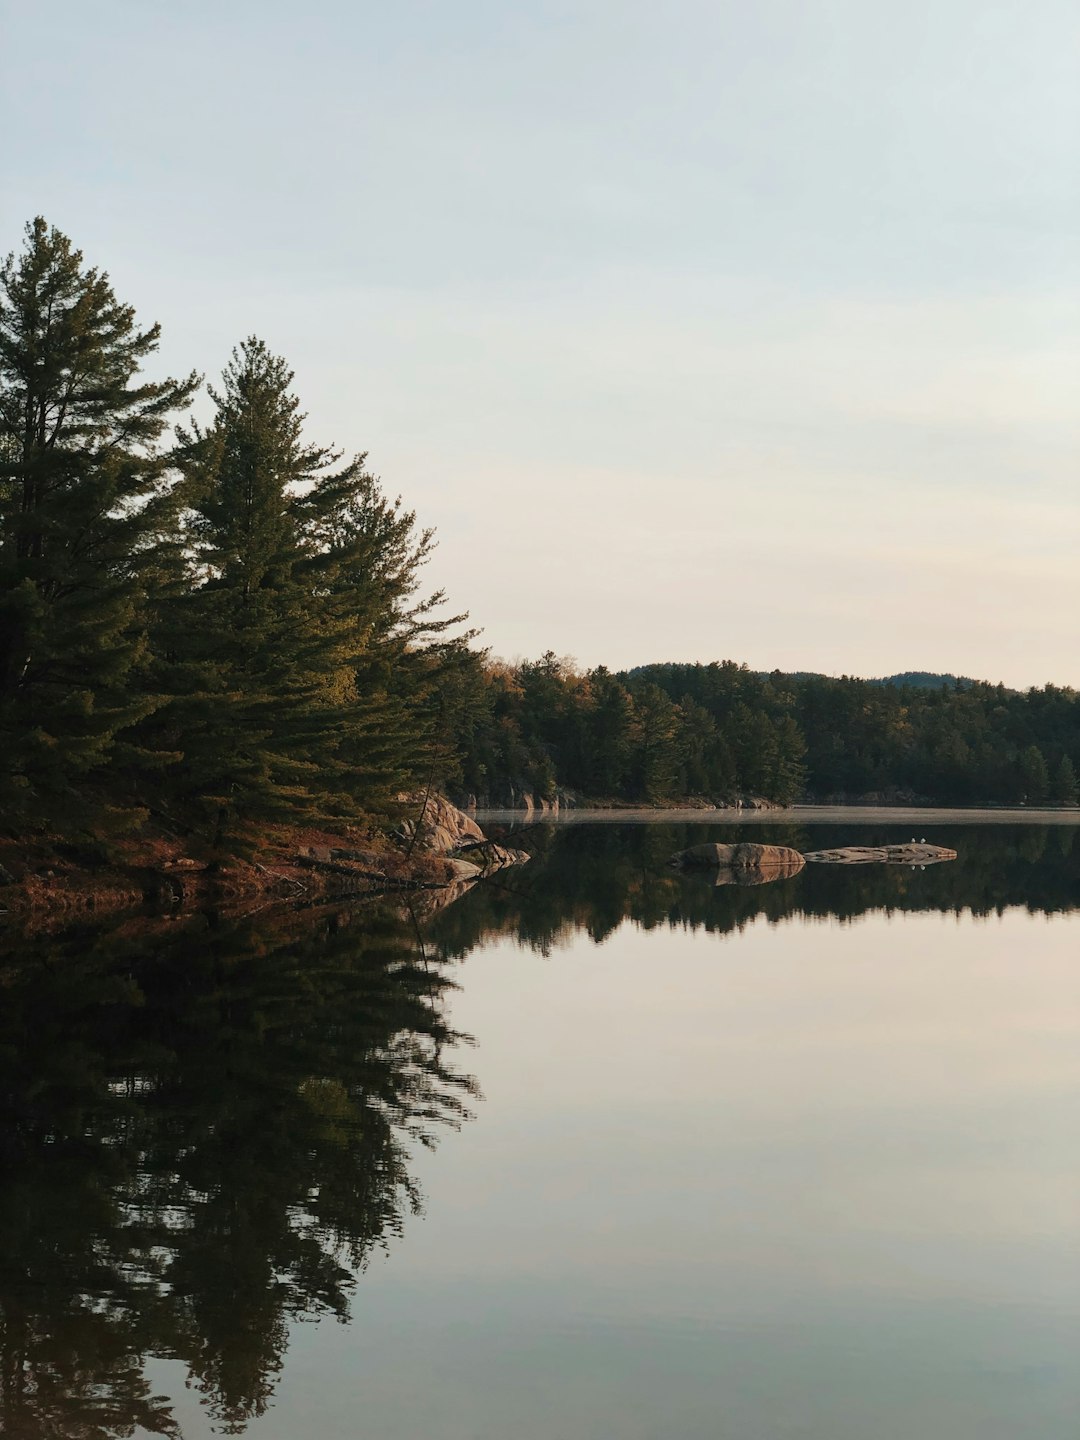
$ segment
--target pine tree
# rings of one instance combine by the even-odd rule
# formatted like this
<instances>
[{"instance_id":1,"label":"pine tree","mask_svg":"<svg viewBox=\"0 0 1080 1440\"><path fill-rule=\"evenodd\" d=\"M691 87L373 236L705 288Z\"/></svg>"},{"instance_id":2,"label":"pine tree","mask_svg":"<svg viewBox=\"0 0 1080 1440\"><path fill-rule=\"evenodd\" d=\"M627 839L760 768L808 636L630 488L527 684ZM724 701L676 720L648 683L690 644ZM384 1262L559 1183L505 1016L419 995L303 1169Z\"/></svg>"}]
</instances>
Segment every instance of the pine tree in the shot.
<instances>
[{"instance_id":1,"label":"pine tree","mask_svg":"<svg viewBox=\"0 0 1080 1440\"><path fill-rule=\"evenodd\" d=\"M311 551L304 563L318 579L325 601L351 636L347 665L351 692L345 703L340 745L324 763L324 773L337 773L339 787L366 810L385 813L394 808L394 796L418 781L443 783L460 775L460 759L455 739L476 712L463 690L476 684L477 656L467 648L476 631L454 632L468 617L442 614L444 592L421 593L420 573L436 544L432 530L418 530L415 513L404 509L400 497L390 500L360 454L349 469L299 499L300 517Z\"/></svg>"},{"instance_id":2,"label":"pine tree","mask_svg":"<svg viewBox=\"0 0 1080 1440\"><path fill-rule=\"evenodd\" d=\"M311 806L314 764L305 753L302 732L315 707L315 695L327 687L335 635L319 637L319 607L298 576L305 545L295 514L295 489L314 486L337 458L330 450L304 444L298 402L290 393L291 372L254 337L235 350L218 389L209 391L216 408L212 423L181 432L178 458L185 474L188 580L162 604L157 639L162 655L161 684L174 697L163 719L169 731L162 739L182 753L184 761L170 777L174 805L205 820L211 840L219 846L241 821L253 818L286 818Z\"/></svg>"},{"instance_id":3,"label":"pine tree","mask_svg":"<svg viewBox=\"0 0 1080 1440\"><path fill-rule=\"evenodd\" d=\"M1067 806L1076 806L1078 799L1078 790L1076 772L1070 757L1066 754L1062 758L1054 773L1051 795L1054 803Z\"/></svg>"},{"instance_id":4,"label":"pine tree","mask_svg":"<svg viewBox=\"0 0 1080 1440\"><path fill-rule=\"evenodd\" d=\"M785 805L793 803L801 794L805 785L806 771L805 761L806 749L805 741L795 720L790 716L785 716L776 724L777 746L777 759L772 782L769 788L769 797Z\"/></svg>"},{"instance_id":5,"label":"pine tree","mask_svg":"<svg viewBox=\"0 0 1080 1440\"><path fill-rule=\"evenodd\" d=\"M678 703L678 751L680 758L680 771L677 792L681 795L705 795L712 787L712 770L710 764L718 739L715 722L707 710L685 694Z\"/></svg>"},{"instance_id":6,"label":"pine tree","mask_svg":"<svg viewBox=\"0 0 1080 1440\"><path fill-rule=\"evenodd\" d=\"M415 663L422 644L454 621L433 618L440 594L416 601L416 573L433 544L429 533L414 534L414 516L386 498L360 456L342 467L338 452L306 443L291 370L258 339L249 338L235 351L218 390L209 391L217 409L211 424L182 433L180 454L187 485L190 584L162 608L161 646L165 659L163 683L174 697L167 718L172 732L161 739L184 753L172 781L179 806L204 818L212 844L221 845L253 821L354 816L359 806L385 810L391 797L424 768L424 723L418 712L428 684Z\"/></svg>"},{"instance_id":7,"label":"pine tree","mask_svg":"<svg viewBox=\"0 0 1080 1440\"><path fill-rule=\"evenodd\" d=\"M86 266L68 238L39 218L27 226L25 248L0 268L0 743L5 759L0 787L0 811L13 825L46 820L62 826L92 812L85 793L86 782L116 754L116 740L157 703L144 686L146 585L157 543L174 523L166 450L159 444L167 423L191 399L198 377L152 383L139 378L140 367L158 348L159 326L138 329L133 310L117 301L106 274Z\"/></svg>"},{"instance_id":8,"label":"pine tree","mask_svg":"<svg viewBox=\"0 0 1080 1440\"><path fill-rule=\"evenodd\" d=\"M1033 743L1022 752L1019 763L1023 797L1027 803L1038 805L1045 802L1049 792L1049 774L1045 758L1040 748Z\"/></svg>"},{"instance_id":9,"label":"pine tree","mask_svg":"<svg viewBox=\"0 0 1080 1440\"><path fill-rule=\"evenodd\" d=\"M606 798L614 798L622 796L631 764L635 725L633 704L624 686L602 665L589 673L588 708L585 716L588 760L585 784L590 795Z\"/></svg>"},{"instance_id":10,"label":"pine tree","mask_svg":"<svg viewBox=\"0 0 1080 1440\"><path fill-rule=\"evenodd\" d=\"M654 803L671 798L676 788L679 766L679 712L669 697L655 684L649 683L637 687L633 696L635 715L637 723L637 743L635 756L636 788L641 798Z\"/></svg>"}]
</instances>

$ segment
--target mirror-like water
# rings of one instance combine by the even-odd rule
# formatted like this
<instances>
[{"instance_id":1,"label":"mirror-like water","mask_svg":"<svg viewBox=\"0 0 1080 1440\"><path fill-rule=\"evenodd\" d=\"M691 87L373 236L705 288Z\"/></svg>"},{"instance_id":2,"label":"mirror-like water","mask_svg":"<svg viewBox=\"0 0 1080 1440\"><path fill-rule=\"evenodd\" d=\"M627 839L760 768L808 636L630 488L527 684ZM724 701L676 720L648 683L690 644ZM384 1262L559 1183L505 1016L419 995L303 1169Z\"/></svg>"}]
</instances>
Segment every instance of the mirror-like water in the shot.
<instances>
[{"instance_id":1,"label":"mirror-like water","mask_svg":"<svg viewBox=\"0 0 1080 1440\"><path fill-rule=\"evenodd\" d=\"M255 1439L472 1440L868 1440L1073 1440L1080 1425L1080 837L1077 826L940 825L915 832L959 850L958 861L921 870L812 868L771 886L721 887L664 868L671 852L733 831L684 822L519 830L537 859L439 911L371 909L150 921L8 942L0 973L0 1433L21 1440L250 1433ZM756 825L753 837L816 849L852 839L851 827ZM910 838L910 827L860 826L858 844Z\"/></svg>"}]
</instances>

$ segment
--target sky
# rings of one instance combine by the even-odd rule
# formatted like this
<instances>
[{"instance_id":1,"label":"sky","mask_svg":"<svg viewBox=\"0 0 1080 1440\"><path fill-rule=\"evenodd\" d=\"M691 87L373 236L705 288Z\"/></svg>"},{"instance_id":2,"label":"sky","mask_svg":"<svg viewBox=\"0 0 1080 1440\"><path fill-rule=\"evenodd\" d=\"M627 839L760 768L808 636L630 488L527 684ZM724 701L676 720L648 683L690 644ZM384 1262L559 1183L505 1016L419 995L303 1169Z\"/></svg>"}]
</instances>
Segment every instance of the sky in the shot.
<instances>
[{"instance_id":1,"label":"sky","mask_svg":"<svg viewBox=\"0 0 1080 1440\"><path fill-rule=\"evenodd\" d=\"M162 326L161 367L219 375L233 345L253 332L290 361L312 440L358 452L440 541L424 579L469 613L494 653L509 659L553 650L586 666L732 658L758 668L878 675L909 669L950 671L1017 685L1080 684L1080 166L1080 11L1072 0L672 0L665 8L632 0L283 3L278 0L62 0L36 8L0 0L0 251L19 248L23 223L40 212L110 274L119 297Z\"/></svg>"}]
</instances>

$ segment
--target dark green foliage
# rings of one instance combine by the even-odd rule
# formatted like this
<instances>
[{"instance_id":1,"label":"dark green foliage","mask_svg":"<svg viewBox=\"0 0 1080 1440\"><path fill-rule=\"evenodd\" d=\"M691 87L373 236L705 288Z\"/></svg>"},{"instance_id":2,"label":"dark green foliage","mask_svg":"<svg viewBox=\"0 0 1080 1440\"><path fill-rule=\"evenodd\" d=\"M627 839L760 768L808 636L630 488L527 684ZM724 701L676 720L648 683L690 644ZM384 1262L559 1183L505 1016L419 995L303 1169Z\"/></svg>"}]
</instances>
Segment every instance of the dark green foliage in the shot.
<instances>
[{"instance_id":1,"label":"dark green foliage","mask_svg":"<svg viewBox=\"0 0 1080 1440\"><path fill-rule=\"evenodd\" d=\"M239 346L215 391L210 422L166 435L167 427L191 399L197 380L145 382L138 370L157 348L158 328L140 329L99 272L87 268L68 240L39 220L28 228L25 252L6 261L0 280L0 740L8 762L0 779L0 815L12 832L43 824L73 835L84 823L99 831L109 814L152 812L214 847L235 848L238 834L261 821L319 820L392 811L397 794L429 777L453 778L460 764L450 729L467 723L466 678L477 664L456 617L441 616L442 594L420 595L418 577L434 542L399 501L388 498L360 455L344 465L336 452L307 442L288 366L254 337Z\"/></svg>"},{"instance_id":2,"label":"dark green foliage","mask_svg":"<svg viewBox=\"0 0 1080 1440\"><path fill-rule=\"evenodd\" d=\"M286 362L253 337L233 352L205 424L167 433L196 390L196 380L148 382L139 373L159 343L63 236L39 220L28 226L25 249L0 271L0 747L0 820L12 834L43 826L81 840L150 811L206 849L227 854L266 821L311 822L391 814L402 791L438 784L495 804L553 800L562 789L589 800L662 804L694 797L721 804L747 797L1074 805L1080 756L1080 697L1053 685L1026 693L921 671L879 680L755 673L735 663L649 665L615 676L602 667L583 673L551 652L512 667L488 661L418 582L434 540L365 467L309 440Z\"/></svg>"},{"instance_id":3,"label":"dark green foliage","mask_svg":"<svg viewBox=\"0 0 1080 1440\"><path fill-rule=\"evenodd\" d=\"M801 799L962 804L1075 804L1077 760L1080 756L1080 695L1052 686L1023 693L971 681L953 687L900 686L847 678L756 674L734 663L652 665L614 676L602 668L582 674L549 654L537 662L487 668L483 712L464 737L463 788L496 803L512 803L523 790L545 798L560 788L584 799L654 803L697 797L720 802L753 795L784 803Z\"/></svg>"},{"instance_id":4,"label":"dark green foliage","mask_svg":"<svg viewBox=\"0 0 1080 1440\"><path fill-rule=\"evenodd\" d=\"M436 619L441 594L416 601L417 574L433 543L429 532L416 533L414 515L386 497L360 456L338 469L339 454L305 443L290 370L253 337L235 352L219 390L210 390L217 410L211 425L181 433L179 459L185 474L185 576L160 607L160 683L172 695L161 743L183 755L167 781L183 813L202 814L212 844L235 843L234 830L253 820L322 819L386 809L395 793L418 780L426 761L430 727L426 707L446 646L433 643L459 618Z\"/></svg>"},{"instance_id":5,"label":"dark green foliage","mask_svg":"<svg viewBox=\"0 0 1080 1440\"><path fill-rule=\"evenodd\" d=\"M337 455L302 442L302 416L290 388L292 372L259 341L250 338L235 352L219 389L210 392L217 411L210 426L181 433L179 457L186 479L187 582L162 608L163 685L174 697L167 716L183 759L171 779L180 807L204 806L216 844L239 822L313 812L321 771L318 752L337 749L339 701L353 698L349 665L360 649L350 617L331 593L338 565L312 533L352 478L351 471L333 473ZM324 486L334 498L324 505Z\"/></svg>"},{"instance_id":6,"label":"dark green foliage","mask_svg":"<svg viewBox=\"0 0 1080 1440\"><path fill-rule=\"evenodd\" d=\"M12 822L71 820L93 809L79 793L114 756L116 738L158 703L145 683L147 582L153 572L156 546L175 519L161 435L171 416L190 402L197 380L148 382L139 378L140 367L158 348L158 326L140 331L131 309L117 301L106 274L87 268L66 237L39 219L27 226L24 251L7 259L0 274L0 743L5 759L0 786L0 811Z\"/></svg>"},{"instance_id":7,"label":"dark green foliage","mask_svg":"<svg viewBox=\"0 0 1080 1440\"><path fill-rule=\"evenodd\" d=\"M879 685L940 690L944 687L963 688L979 683L969 677L961 677L950 673L909 671L885 677L871 679L868 683Z\"/></svg>"},{"instance_id":8,"label":"dark green foliage","mask_svg":"<svg viewBox=\"0 0 1080 1440\"><path fill-rule=\"evenodd\" d=\"M1063 755L1053 778L1051 799L1054 804L1072 806L1078 804L1078 789L1076 772L1072 762L1068 755Z\"/></svg>"},{"instance_id":9,"label":"dark green foliage","mask_svg":"<svg viewBox=\"0 0 1080 1440\"><path fill-rule=\"evenodd\" d=\"M635 740L635 717L632 699L624 687L602 666L590 673L588 686L589 702L585 718L587 742L584 772L582 779L585 792L602 796L615 796L623 793L631 767Z\"/></svg>"},{"instance_id":10,"label":"dark green foliage","mask_svg":"<svg viewBox=\"0 0 1080 1440\"><path fill-rule=\"evenodd\" d=\"M656 803L675 793L679 775L680 757L678 744L680 733L680 718L675 704L659 687L645 683L634 696L638 730L637 744L635 748L635 791L645 801Z\"/></svg>"},{"instance_id":11,"label":"dark green foliage","mask_svg":"<svg viewBox=\"0 0 1080 1440\"><path fill-rule=\"evenodd\" d=\"M1022 798L1026 803L1041 804L1045 802L1049 793L1049 773L1045 758L1038 746L1033 744L1026 747L1020 758L1020 781L1023 792Z\"/></svg>"},{"instance_id":12,"label":"dark green foliage","mask_svg":"<svg viewBox=\"0 0 1080 1440\"><path fill-rule=\"evenodd\" d=\"M516 666L489 665L483 675L482 700L464 742L461 788L492 803L515 803L523 792L545 801L562 788L589 799L660 804L689 797L733 798L744 790L781 801L795 798L802 789L804 741L796 723L782 711L783 696L769 694L768 709L749 687L760 685L743 666L667 667L615 677L602 666L583 674L548 651L540 660ZM676 687L680 676L706 671L717 683L679 694ZM744 693L756 703L742 703Z\"/></svg>"}]
</instances>

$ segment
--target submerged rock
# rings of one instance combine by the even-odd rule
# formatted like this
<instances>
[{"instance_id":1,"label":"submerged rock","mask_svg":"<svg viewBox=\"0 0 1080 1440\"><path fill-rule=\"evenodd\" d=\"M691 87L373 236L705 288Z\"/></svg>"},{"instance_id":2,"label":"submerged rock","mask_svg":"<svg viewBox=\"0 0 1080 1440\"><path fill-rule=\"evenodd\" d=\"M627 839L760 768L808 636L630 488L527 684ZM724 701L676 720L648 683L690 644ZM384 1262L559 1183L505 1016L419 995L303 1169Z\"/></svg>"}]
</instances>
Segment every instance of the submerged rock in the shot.
<instances>
[{"instance_id":1,"label":"submerged rock","mask_svg":"<svg viewBox=\"0 0 1080 1440\"><path fill-rule=\"evenodd\" d=\"M732 872L733 880L716 883L764 883L768 880L786 878L799 872L806 862L798 851L787 847L746 842L735 844L710 843L694 846L673 856L670 863L684 869L713 869Z\"/></svg>"},{"instance_id":2,"label":"submerged rock","mask_svg":"<svg viewBox=\"0 0 1080 1440\"><path fill-rule=\"evenodd\" d=\"M807 863L838 864L866 864L871 863L925 865L957 859L957 852L947 847L913 841L909 843L868 847L851 846L806 853L804 857Z\"/></svg>"}]
</instances>

